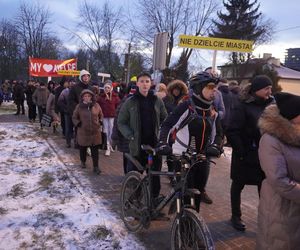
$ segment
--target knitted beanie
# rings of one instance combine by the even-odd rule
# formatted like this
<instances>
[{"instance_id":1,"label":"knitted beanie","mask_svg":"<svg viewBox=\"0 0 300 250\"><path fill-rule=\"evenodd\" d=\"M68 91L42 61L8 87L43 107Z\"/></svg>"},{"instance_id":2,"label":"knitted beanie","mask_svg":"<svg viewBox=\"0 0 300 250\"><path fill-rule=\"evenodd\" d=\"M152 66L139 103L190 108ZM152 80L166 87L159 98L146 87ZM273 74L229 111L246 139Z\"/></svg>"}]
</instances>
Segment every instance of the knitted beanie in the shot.
<instances>
[{"instance_id":1,"label":"knitted beanie","mask_svg":"<svg viewBox=\"0 0 300 250\"><path fill-rule=\"evenodd\" d=\"M287 119L290 120L300 115L300 96L294 95L289 93L281 92L274 95L276 102L277 105L280 111L280 114Z\"/></svg>"},{"instance_id":2,"label":"knitted beanie","mask_svg":"<svg viewBox=\"0 0 300 250\"><path fill-rule=\"evenodd\" d=\"M254 77L254 78L251 82L251 92L254 93L268 86L272 86L273 85L272 81L268 76L264 75L258 75Z\"/></svg>"}]
</instances>

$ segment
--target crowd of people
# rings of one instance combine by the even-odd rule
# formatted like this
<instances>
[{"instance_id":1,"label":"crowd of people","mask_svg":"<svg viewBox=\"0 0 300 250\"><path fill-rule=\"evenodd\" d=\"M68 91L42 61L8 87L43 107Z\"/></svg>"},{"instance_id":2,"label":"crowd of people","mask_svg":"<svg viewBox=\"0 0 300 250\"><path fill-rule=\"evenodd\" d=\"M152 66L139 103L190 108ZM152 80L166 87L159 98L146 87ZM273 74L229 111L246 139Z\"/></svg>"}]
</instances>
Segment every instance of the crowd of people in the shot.
<instances>
[{"instance_id":1,"label":"crowd of people","mask_svg":"<svg viewBox=\"0 0 300 250\"><path fill-rule=\"evenodd\" d=\"M79 151L82 168L86 168L87 152L91 154L94 172L100 174L98 146L105 144L105 156L109 157L116 149L123 153L123 168L124 174L138 169L124 156L128 153L143 165L147 163L147 155L141 149L142 144L163 148L162 153L167 155L168 171L177 171L180 165L173 156L188 150L194 150L199 157L208 159L222 155L224 144L232 147L231 172L231 224L237 231L246 231L246 225L242 219L241 202L241 193L246 185L256 185L260 199L258 215L257 249L297 249L300 243L300 96L287 93L272 93L273 82L267 75L257 75L247 84L241 86L235 81L229 81L217 75L209 68L192 76L187 83L177 79L164 83L160 83L156 91L149 73L143 72L127 85L124 92L120 93L110 80L106 81L101 89L98 85L91 85L91 74L85 70L80 71L79 80L63 78L58 84L52 81L47 84L29 81L26 87L16 80L10 88L6 81L1 86L3 101L9 101L12 97L17 107L16 115L25 114L24 104L25 98L28 106L28 117L30 122L35 122L38 112L39 122L45 114L51 115L54 133L60 123L66 141L66 146L71 147L72 140ZM194 169L188 179L188 185L199 190L201 195L196 199L196 209L199 209L200 202L213 203L205 188L209 177L210 161L204 161L205 165ZM153 179L152 192L154 199L160 199L160 178L156 175ZM155 155L153 159L153 169L160 170L162 166L162 155ZM170 179L171 185L176 180Z\"/></svg>"}]
</instances>

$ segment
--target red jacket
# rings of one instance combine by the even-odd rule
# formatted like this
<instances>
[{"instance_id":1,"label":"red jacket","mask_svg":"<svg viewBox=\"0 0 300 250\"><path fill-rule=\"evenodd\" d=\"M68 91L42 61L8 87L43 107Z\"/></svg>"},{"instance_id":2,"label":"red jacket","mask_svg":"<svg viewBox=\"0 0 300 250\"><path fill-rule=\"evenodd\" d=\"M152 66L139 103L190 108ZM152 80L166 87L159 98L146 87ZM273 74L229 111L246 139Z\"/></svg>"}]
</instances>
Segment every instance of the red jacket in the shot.
<instances>
[{"instance_id":1,"label":"red jacket","mask_svg":"<svg viewBox=\"0 0 300 250\"><path fill-rule=\"evenodd\" d=\"M103 113L104 118L108 118L115 117L116 113L116 109L120 102L120 100L117 94L113 92L109 93L111 94L106 94L104 93L100 94L97 100L97 101L101 108Z\"/></svg>"}]
</instances>

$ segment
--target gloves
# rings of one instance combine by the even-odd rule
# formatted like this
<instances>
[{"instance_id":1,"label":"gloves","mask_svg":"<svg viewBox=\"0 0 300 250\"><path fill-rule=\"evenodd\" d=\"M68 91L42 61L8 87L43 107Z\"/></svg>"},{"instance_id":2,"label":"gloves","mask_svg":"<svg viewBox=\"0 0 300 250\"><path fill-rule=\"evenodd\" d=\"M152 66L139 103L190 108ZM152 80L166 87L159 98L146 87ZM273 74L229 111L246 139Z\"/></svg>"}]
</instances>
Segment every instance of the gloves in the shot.
<instances>
[{"instance_id":1,"label":"gloves","mask_svg":"<svg viewBox=\"0 0 300 250\"><path fill-rule=\"evenodd\" d=\"M216 144L212 144L208 146L206 150L206 154L207 156L216 157L220 157L220 156L222 152L222 151L218 145Z\"/></svg>"},{"instance_id":2,"label":"gloves","mask_svg":"<svg viewBox=\"0 0 300 250\"><path fill-rule=\"evenodd\" d=\"M156 152L161 155L168 155L172 154L172 147L170 147L170 145L168 143L164 142L159 142L156 146Z\"/></svg>"}]
</instances>

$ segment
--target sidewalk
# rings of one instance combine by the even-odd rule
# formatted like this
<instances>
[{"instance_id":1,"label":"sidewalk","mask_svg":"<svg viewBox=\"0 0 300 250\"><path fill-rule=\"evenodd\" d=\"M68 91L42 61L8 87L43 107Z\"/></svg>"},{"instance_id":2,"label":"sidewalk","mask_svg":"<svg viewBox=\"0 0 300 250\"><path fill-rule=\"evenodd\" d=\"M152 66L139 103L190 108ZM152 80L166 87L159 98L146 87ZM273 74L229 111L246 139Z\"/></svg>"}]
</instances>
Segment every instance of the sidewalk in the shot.
<instances>
[{"instance_id":1,"label":"sidewalk","mask_svg":"<svg viewBox=\"0 0 300 250\"><path fill-rule=\"evenodd\" d=\"M254 249L255 247L257 209L258 201L257 191L255 186L246 186L242 194L242 205L243 219L247 226L246 232L239 232L232 228L229 221L231 215L230 208L230 150L226 148L227 157L223 155L217 162L216 166L212 166L207 187L207 191L213 200L213 204L209 205L201 203L201 215L207 223L216 244L216 249ZM122 156L119 152L112 153L110 157L104 156L104 152L100 150L100 167L102 171L100 176L94 175L92 171L90 159L89 158L87 170L79 168L79 152L73 148L66 148L65 142L60 134L54 135L49 128L49 134L47 141L70 171L79 171L89 178L90 183L83 183L77 180L83 187L88 188L100 199L105 199L104 203L115 213L120 214L119 201L119 197L121 185L123 179ZM169 249L170 233L172 217L170 221L153 221L149 229L137 234L138 238L143 242L148 249L160 249L165 250ZM0 122L24 122L27 120L25 116L1 115ZM169 188L168 179L162 178L162 193L168 192Z\"/></svg>"}]
</instances>

